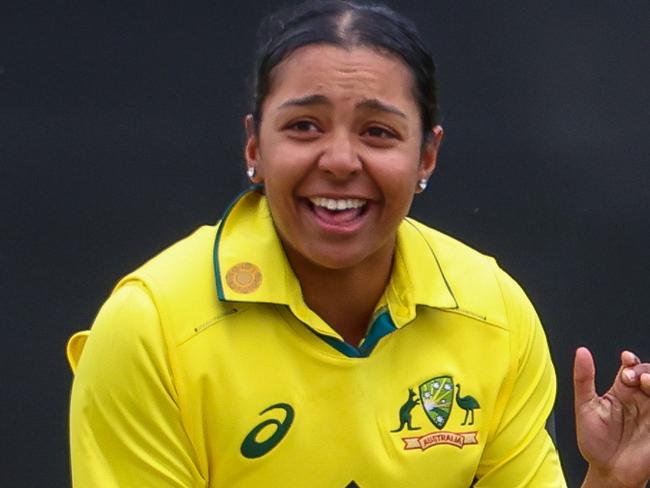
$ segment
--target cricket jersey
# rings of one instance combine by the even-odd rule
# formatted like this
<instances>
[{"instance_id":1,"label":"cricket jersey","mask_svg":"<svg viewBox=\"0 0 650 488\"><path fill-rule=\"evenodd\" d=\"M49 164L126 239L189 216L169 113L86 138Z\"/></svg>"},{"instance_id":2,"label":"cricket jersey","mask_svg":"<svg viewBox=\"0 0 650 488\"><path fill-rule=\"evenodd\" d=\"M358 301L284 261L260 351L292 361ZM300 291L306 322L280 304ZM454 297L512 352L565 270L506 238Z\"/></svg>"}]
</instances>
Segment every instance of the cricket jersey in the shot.
<instances>
[{"instance_id":1,"label":"cricket jersey","mask_svg":"<svg viewBox=\"0 0 650 488\"><path fill-rule=\"evenodd\" d=\"M101 309L90 331L74 335L67 350L75 372L71 403L71 451L74 486L82 487L285 487L369 488L422 487L565 487L557 452L544 427L555 398L555 375L544 333L534 310L521 288L490 258L408 217L399 225L390 280L361 344L349 344L304 303L299 283L288 262L263 194L250 190L233 204L217 227L204 226L122 279Z\"/></svg>"}]
</instances>

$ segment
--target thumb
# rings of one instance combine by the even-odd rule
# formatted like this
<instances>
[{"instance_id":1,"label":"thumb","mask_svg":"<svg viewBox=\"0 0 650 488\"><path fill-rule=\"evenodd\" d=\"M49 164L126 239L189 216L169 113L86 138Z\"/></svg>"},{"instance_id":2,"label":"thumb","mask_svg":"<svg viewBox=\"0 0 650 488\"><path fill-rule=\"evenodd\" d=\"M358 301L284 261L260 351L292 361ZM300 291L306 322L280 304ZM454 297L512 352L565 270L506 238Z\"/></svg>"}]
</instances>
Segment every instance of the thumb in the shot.
<instances>
[{"instance_id":1,"label":"thumb","mask_svg":"<svg viewBox=\"0 0 650 488\"><path fill-rule=\"evenodd\" d=\"M595 387L595 367L592 355L586 347L581 347L576 350L574 365L574 391L575 405L576 409L580 406L590 401L596 396Z\"/></svg>"}]
</instances>

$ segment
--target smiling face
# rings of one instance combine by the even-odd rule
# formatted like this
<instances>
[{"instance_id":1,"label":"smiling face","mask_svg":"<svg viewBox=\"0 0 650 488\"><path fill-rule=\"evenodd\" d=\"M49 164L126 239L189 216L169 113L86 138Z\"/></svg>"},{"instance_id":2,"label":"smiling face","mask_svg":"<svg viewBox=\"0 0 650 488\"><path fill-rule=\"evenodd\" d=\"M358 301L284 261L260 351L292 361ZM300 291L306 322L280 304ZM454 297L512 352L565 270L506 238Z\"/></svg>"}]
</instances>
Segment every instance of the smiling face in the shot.
<instances>
[{"instance_id":1,"label":"smiling face","mask_svg":"<svg viewBox=\"0 0 650 488\"><path fill-rule=\"evenodd\" d=\"M274 69L271 88L262 105L262 119L257 131L253 131L251 116L247 118L248 139L246 147L247 164L256 168L255 181L263 183L275 225L292 265L302 260L322 268L343 269L378 260L392 259L397 227L409 210L419 180L429 177L435 166L436 155L443 131L437 126L430 141L422 148L422 131L418 106L412 93L413 79L407 67L397 58L362 47L346 49L328 45L311 45L296 50Z\"/></svg>"}]
</instances>

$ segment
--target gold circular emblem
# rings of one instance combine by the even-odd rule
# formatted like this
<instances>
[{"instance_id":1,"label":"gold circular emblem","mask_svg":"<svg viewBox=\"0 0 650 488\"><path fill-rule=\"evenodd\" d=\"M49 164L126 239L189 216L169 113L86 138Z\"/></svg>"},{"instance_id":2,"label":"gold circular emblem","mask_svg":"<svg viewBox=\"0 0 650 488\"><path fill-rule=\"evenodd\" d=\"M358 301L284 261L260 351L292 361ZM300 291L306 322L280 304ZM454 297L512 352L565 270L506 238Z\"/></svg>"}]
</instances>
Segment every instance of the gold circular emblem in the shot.
<instances>
[{"instance_id":1,"label":"gold circular emblem","mask_svg":"<svg viewBox=\"0 0 650 488\"><path fill-rule=\"evenodd\" d=\"M226 275L226 281L228 285L233 291L244 294L251 293L257 290L261 284L262 280L262 275L260 269L254 264L246 262L242 262L235 265L229 269Z\"/></svg>"}]
</instances>

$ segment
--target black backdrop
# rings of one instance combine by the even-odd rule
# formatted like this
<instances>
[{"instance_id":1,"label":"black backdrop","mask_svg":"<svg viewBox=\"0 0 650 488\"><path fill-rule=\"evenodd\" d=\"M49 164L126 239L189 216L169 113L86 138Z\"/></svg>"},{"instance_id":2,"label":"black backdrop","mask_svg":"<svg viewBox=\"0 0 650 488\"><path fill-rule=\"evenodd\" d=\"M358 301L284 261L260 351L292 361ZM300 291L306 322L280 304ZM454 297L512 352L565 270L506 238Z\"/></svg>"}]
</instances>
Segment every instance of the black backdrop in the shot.
<instances>
[{"instance_id":1,"label":"black backdrop","mask_svg":"<svg viewBox=\"0 0 650 488\"><path fill-rule=\"evenodd\" d=\"M0 10L0 197L2 224L0 238L2 353L2 440L5 447L0 474L5 486L68 486L67 405L71 377L64 359L65 338L74 331L89 326L115 280L201 223L214 222L227 202L244 185L241 122L247 107L246 80L251 67L257 21L279 2L239 1L184 2L17 2ZM495 257L528 291L545 324L558 372L557 427L565 473L574 487L585 468L575 448L571 396L572 350L584 343L596 351L600 392L615 374L620 349L628 347L650 360L648 324L650 190L648 121L650 66L647 50L648 3L644 0L481 2L419 1L392 4L417 20L439 66L446 135L437 172L428 191L417 199L413 215Z\"/></svg>"}]
</instances>

